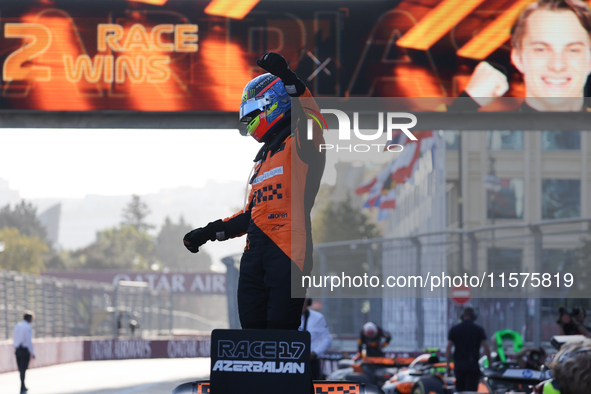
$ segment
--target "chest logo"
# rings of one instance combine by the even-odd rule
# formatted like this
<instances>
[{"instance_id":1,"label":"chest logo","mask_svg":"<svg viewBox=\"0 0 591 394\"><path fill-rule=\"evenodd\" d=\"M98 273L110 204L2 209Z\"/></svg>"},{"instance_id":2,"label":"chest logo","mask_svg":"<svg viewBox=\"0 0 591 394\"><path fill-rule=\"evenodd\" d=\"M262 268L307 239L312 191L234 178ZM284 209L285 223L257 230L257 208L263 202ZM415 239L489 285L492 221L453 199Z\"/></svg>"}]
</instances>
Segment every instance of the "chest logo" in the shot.
<instances>
[{"instance_id":1,"label":"chest logo","mask_svg":"<svg viewBox=\"0 0 591 394\"><path fill-rule=\"evenodd\" d=\"M252 184L255 185L273 177L278 175L282 175L283 173L283 166L279 166L272 169L258 176L254 179Z\"/></svg>"}]
</instances>

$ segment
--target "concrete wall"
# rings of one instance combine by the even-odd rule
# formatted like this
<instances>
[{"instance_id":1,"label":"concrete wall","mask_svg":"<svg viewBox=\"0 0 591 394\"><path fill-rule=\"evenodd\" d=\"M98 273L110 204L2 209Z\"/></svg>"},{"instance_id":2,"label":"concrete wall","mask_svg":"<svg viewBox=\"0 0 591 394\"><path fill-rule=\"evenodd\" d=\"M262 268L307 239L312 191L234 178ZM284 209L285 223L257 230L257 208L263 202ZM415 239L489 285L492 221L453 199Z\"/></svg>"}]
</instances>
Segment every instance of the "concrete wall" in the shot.
<instances>
[{"instance_id":1,"label":"concrete wall","mask_svg":"<svg viewBox=\"0 0 591 394\"><path fill-rule=\"evenodd\" d=\"M46 339L38 339L33 341L36 358L31 360L29 368L34 368L79 361L83 360L84 339L80 338L48 338ZM16 360L14 354L14 348L11 340L7 341L0 341L0 373L13 371L17 370Z\"/></svg>"}]
</instances>

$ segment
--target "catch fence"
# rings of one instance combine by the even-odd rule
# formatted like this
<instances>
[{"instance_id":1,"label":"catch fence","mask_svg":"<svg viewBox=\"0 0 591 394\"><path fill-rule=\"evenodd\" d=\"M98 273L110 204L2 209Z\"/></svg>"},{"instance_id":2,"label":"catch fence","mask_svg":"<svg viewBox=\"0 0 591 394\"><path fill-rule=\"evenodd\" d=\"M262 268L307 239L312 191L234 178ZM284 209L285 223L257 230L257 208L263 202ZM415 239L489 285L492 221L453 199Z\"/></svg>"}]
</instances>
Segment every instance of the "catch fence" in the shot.
<instances>
[{"instance_id":1,"label":"catch fence","mask_svg":"<svg viewBox=\"0 0 591 394\"><path fill-rule=\"evenodd\" d=\"M156 291L149 289L146 282L119 282L117 286L98 282L61 279L51 277L30 275L9 271L0 271L0 339L11 339L14 325L22 319L24 310L32 310L35 315L34 328L36 338L50 337L103 336L118 337L150 337L162 335L189 334L208 332L215 328L222 328L227 325L225 317L215 320L189 310L179 310L174 306L182 303L195 304L198 300L177 299L177 295L163 290Z\"/></svg>"}]
</instances>

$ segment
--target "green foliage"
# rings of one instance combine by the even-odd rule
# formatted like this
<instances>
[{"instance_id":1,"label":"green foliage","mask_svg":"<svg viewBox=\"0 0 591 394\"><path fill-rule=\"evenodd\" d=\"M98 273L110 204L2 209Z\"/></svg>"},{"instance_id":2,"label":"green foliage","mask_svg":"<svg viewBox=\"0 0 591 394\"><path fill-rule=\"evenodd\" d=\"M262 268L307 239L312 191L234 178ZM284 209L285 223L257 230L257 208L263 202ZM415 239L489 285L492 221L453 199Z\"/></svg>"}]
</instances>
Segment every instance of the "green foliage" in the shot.
<instances>
[{"instance_id":1,"label":"green foliage","mask_svg":"<svg viewBox=\"0 0 591 394\"><path fill-rule=\"evenodd\" d=\"M343 201L332 203L327 203L320 211L313 220L313 235L315 244L349 240L368 239L380 237L380 232L376 225L370 221L370 220L360 208L354 206L351 198L348 194Z\"/></svg>"},{"instance_id":2,"label":"green foliage","mask_svg":"<svg viewBox=\"0 0 591 394\"><path fill-rule=\"evenodd\" d=\"M23 234L15 227L5 227L0 229L0 240L2 241L4 250L0 253L0 269L13 270L25 273L38 274L44 269L43 255L49 251L48 245L36 236L30 236Z\"/></svg>"},{"instance_id":3,"label":"green foliage","mask_svg":"<svg viewBox=\"0 0 591 394\"><path fill-rule=\"evenodd\" d=\"M178 223L174 223L167 217L159 233L156 238L156 242L154 254L164 267L174 270L198 271L202 272L211 270L211 258L209 254L203 250L196 254L190 253L183 245L182 240L186 233L192 230L192 226L184 222L184 218L181 216Z\"/></svg>"},{"instance_id":4,"label":"green foliage","mask_svg":"<svg viewBox=\"0 0 591 394\"><path fill-rule=\"evenodd\" d=\"M142 231L146 231L150 229L154 228L154 226L145 222L145 219L151 212L149 208L145 202L141 201L140 197L136 194L132 195L132 199L123 210L122 215L124 224L133 225L137 230Z\"/></svg>"},{"instance_id":5,"label":"green foliage","mask_svg":"<svg viewBox=\"0 0 591 394\"><path fill-rule=\"evenodd\" d=\"M324 243L337 242L377 238L381 236L378 228L360 208L354 205L350 195L347 195L344 200L337 202L329 202L322 207L312 221L312 233L315 246ZM365 274L380 276L381 272L380 250L372 251L373 259L369 261L367 248L351 248L346 245L339 247L332 247L324 249L325 265L321 270L322 264L315 264L322 261L320 254L315 256L315 262L312 273L314 275L323 275L325 271L330 275L339 275L343 272L350 276L361 276Z\"/></svg>"},{"instance_id":6,"label":"green foliage","mask_svg":"<svg viewBox=\"0 0 591 394\"><path fill-rule=\"evenodd\" d=\"M153 242L150 236L147 232L138 230L133 224L122 224L118 227L114 227L98 232L96 239L93 243L86 247L71 253L69 257L69 265L73 268L96 269L129 269L144 270L149 269L152 262L152 254L154 246Z\"/></svg>"},{"instance_id":7,"label":"green foliage","mask_svg":"<svg viewBox=\"0 0 591 394\"><path fill-rule=\"evenodd\" d=\"M36 237L44 242L47 242L47 234L45 228L38 219L36 215L37 208L31 203L26 203L24 200L19 204L15 206L13 211L9 204L0 209L0 228L9 227L16 228L22 234L31 237Z\"/></svg>"}]
</instances>

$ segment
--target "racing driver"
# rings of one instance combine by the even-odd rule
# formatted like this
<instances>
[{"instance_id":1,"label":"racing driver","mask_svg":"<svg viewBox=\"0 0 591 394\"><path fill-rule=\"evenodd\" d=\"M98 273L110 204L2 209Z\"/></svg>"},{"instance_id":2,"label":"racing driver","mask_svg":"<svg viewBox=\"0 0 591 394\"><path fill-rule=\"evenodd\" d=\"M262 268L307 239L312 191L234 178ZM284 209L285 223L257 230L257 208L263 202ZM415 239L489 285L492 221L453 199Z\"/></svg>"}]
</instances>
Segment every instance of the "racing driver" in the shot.
<instances>
[{"instance_id":1,"label":"racing driver","mask_svg":"<svg viewBox=\"0 0 591 394\"><path fill-rule=\"evenodd\" d=\"M366 346L366 357L385 357L384 352L381 350L386 347L391 341L391 334L372 322L368 322L364 324L358 340L358 349L359 355L363 357L363 347Z\"/></svg>"},{"instance_id":2,"label":"racing driver","mask_svg":"<svg viewBox=\"0 0 591 394\"><path fill-rule=\"evenodd\" d=\"M207 226L193 230L184 237L184 244L190 252L197 253L199 247L209 241L221 241L247 234L246 246L241 259L238 289L238 305L240 322L243 329L287 329L296 330L300 327L301 313L306 291L302 284L301 275L309 275L312 268L312 246L310 212L318 191L325 164L325 156L318 148L323 142L322 129L313 122L313 132L308 136L308 113L313 119L318 108L309 90L289 67L287 62L280 54L268 52L256 63L263 69L268 72L253 79L244 88L239 113L240 121L245 124L248 132L255 140L263 144L254 161L253 175L250 179L251 190L247 202L242 210L228 218L211 222ZM292 117L295 126L292 132Z\"/></svg>"}]
</instances>

